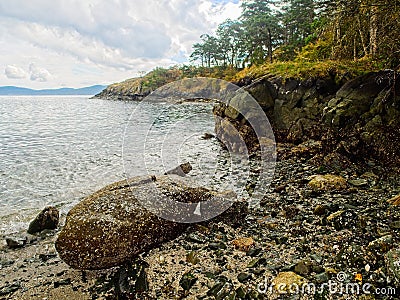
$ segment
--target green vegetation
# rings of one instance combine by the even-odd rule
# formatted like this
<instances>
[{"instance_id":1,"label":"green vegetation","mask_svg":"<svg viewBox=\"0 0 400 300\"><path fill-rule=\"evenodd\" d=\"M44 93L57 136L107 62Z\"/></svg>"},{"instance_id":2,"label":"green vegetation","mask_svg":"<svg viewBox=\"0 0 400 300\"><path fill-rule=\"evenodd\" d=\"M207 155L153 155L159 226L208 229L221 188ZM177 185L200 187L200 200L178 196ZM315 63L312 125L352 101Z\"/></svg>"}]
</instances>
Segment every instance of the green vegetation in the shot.
<instances>
[{"instance_id":1,"label":"green vegetation","mask_svg":"<svg viewBox=\"0 0 400 300\"><path fill-rule=\"evenodd\" d=\"M293 78L304 79L314 77L319 77L324 78L328 77L339 78L345 76L348 78L353 78L367 73L372 71L376 71L380 69L377 64L369 61L362 61L328 60L316 62L296 60L297 61L281 62L277 62L269 64L264 64L259 66L255 65L238 72L234 78L233 76L233 81L238 81L246 77L254 79L270 74L284 78Z\"/></svg>"}]
</instances>

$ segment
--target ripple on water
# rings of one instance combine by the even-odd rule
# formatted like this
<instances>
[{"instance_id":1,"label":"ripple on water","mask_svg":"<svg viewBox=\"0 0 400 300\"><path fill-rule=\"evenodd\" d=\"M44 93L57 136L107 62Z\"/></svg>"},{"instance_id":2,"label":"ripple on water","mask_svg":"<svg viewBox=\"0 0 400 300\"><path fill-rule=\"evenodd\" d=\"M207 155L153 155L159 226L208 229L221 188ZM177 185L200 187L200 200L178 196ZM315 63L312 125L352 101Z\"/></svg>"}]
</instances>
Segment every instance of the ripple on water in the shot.
<instances>
[{"instance_id":1,"label":"ripple on water","mask_svg":"<svg viewBox=\"0 0 400 300\"><path fill-rule=\"evenodd\" d=\"M83 197L108 184L132 175L140 175L148 172L160 173L174 167L181 161L190 161L203 173L207 170L213 172L215 165L215 154L221 149L215 140L205 141L200 138L204 133L213 131L214 123L211 111L212 105L180 105L170 114L165 110L166 104L156 104L140 105L140 110L135 110L139 105L134 102L117 102L98 100L90 100L85 97L66 97L0 97L0 185L0 235L26 229L28 223L45 205L59 205L63 213ZM154 151L155 147L163 146L166 135L175 136L177 131L187 138L181 146L176 145L176 141L164 146L162 151ZM146 155L143 147L146 136L149 136ZM197 116L188 123L184 121L188 116ZM125 134L125 156L121 157ZM171 152L164 147L171 147L180 150ZM146 156L147 166L141 156ZM151 136L147 135L151 126Z\"/></svg>"}]
</instances>

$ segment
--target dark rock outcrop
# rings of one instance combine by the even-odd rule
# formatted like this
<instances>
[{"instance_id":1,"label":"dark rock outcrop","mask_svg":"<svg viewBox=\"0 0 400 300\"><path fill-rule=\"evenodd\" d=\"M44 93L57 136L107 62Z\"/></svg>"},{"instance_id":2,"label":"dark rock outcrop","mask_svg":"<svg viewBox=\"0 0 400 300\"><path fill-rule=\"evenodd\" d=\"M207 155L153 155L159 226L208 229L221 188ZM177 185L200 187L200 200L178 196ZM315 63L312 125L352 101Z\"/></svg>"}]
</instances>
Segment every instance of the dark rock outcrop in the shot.
<instances>
[{"instance_id":1,"label":"dark rock outcrop","mask_svg":"<svg viewBox=\"0 0 400 300\"><path fill-rule=\"evenodd\" d=\"M400 100L400 86L399 75L389 69L381 72L372 73L350 80L341 86L329 78L320 78L304 80L288 79L284 80L276 77L265 77L252 82L248 81L244 88L255 98L266 114L273 128L277 142L286 142L299 144L311 139L321 141L324 154L333 153L343 155L353 161L362 160L366 157L377 160L387 165L400 166ZM237 106L230 103L217 104L213 111L216 116L216 129L217 137L222 140L227 140L229 135L239 133L251 152L258 147L258 142L246 117L240 114L232 114L232 106Z\"/></svg>"},{"instance_id":2,"label":"dark rock outcrop","mask_svg":"<svg viewBox=\"0 0 400 300\"><path fill-rule=\"evenodd\" d=\"M35 219L31 222L27 231L30 234L32 234L40 232L46 229L52 230L57 228L59 221L59 212L57 208L53 207L47 207L42 211L41 211Z\"/></svg>"},{"instance_id":3,"label":"dark rock outcrop","mask_svg":"<svg viewBox=\"0 0 400 300\"><path fill-rule=\"evenodd\" d=\"M190 187L185 179L176 175L164 175L162 176L143 176L111 184L88 197L75 206L68 214L65 226L60 233L56 242L56 248L61 258L72 267L80 269L100 269L119 265L131 259L138 254L175 238L183 232L189 225L175 222L159 217L159 213L148 211L145 201L151 202L157 211L173 215L180 206L174 202L166 206L159 200L159 196L166 196L178 203L192 203L196 207L198 202L207 203L210 199L232 197L232 193L217 193L201 187ZM224 213L229 214L232 221L243 216L245 202L234 202L233 206ZM221 203L217 201L214 205L201 212L203 218L208 219L206 214L213 214Z\"/></svg>"},{"instance_id":4,"label":"dark rock outcrop","mask_svg":"<svg viewBox=\"0 0 400 300\"><path fill-rule=\"evenodd\" d=\"M375 158L384 163L395 166L400 166L400 81L396 81L396 74L392 71L388 70L369 74L355 79L349 82L342 87L324 109L323 120L323 125L328 128L332 129L331 140L326 142L337 151L355 159L364 157Z\"/></svg>"}]
</instances>

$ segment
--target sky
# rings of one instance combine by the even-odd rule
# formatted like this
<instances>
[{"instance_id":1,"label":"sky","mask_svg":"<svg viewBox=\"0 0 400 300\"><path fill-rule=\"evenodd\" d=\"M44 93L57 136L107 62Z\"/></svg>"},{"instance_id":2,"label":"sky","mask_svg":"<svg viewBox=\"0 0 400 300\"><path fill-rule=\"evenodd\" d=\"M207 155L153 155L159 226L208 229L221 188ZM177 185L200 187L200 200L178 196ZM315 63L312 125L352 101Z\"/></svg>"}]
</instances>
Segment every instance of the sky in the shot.
<instances>
[{"instance_id":1,"label":"sky","mask_svg":"<svg viewBox=\"0 0 400 300\"><path fill-rule=\"evenodd\" d=\"M98 84L106 85L137 76L158 66L166 67L187 62L194 43L199 42L201 34L214 32L218 24L229 18L236 19L241 13L239 0L28 0L0 0L0 86L18 86L38 89L68 87L76 88Z\"/></svg>"}]
</instances>

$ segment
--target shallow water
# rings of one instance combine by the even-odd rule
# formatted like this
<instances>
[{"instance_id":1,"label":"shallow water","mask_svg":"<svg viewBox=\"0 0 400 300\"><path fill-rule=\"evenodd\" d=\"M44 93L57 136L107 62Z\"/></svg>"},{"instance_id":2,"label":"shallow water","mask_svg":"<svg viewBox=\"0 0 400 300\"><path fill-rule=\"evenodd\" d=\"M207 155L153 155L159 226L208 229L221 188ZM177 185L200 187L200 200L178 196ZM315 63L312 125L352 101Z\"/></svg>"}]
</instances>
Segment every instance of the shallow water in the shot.
<instances>
[{"instance_id":1,"label":"shallow water","mask_svg":"<svg viewBox=\"0 0 400 300\"><path fill-rule=\"evenodd\" d=\"M190 162L194 169L191 176L194 180L204 185L219 185L220 189L230 188L234 185L240 186L240 173L248 171L246 165L242 165L236 170L229 164L230 158L215 139L205 140L201 138L206 132L213 133L214 121L212 113L212 104L192 104L171 105L164 103L148 103L108 101L76 96L18 97L0 97L0 234L8 234L26 229L29 221L46 205L55 205L65 213L82 198L107 184L137 175L162 173L184 162ZM231 178L228 173L238 175Z\"/></svg>"}]
</instances>

